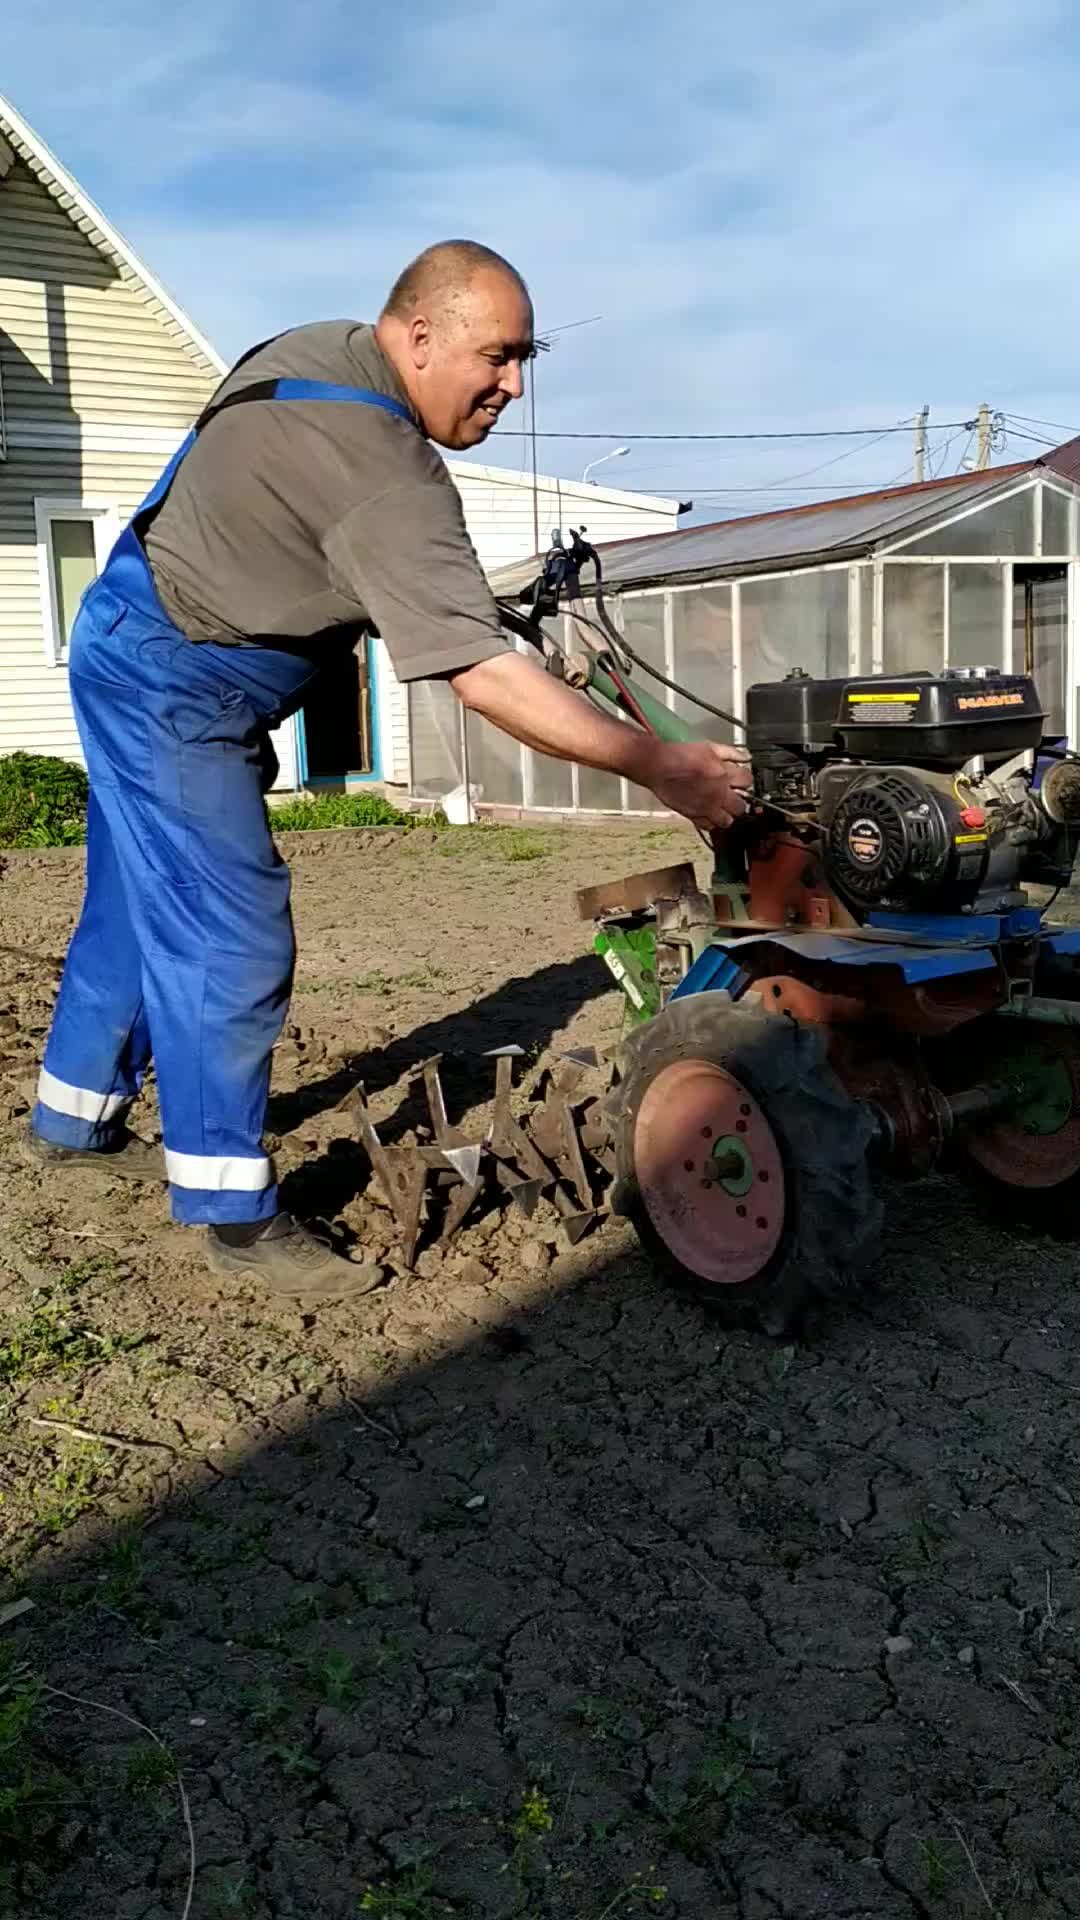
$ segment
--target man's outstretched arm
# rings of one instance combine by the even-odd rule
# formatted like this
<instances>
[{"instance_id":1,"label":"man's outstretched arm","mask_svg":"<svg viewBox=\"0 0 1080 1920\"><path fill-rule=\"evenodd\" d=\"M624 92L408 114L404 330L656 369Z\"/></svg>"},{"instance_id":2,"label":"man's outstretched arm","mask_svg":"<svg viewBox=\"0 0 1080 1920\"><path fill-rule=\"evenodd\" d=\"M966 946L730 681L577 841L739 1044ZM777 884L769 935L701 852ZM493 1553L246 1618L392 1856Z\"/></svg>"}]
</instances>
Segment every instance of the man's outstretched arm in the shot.
<instances>
[{"instance_id":1,"label":"man's outstretched arm","mask_svg":"<svg viewBox=\"0 0 1080 1920\"><path fill-rule=\"evenodd\" d=\"M746 811L752 775L745 750L717 743L667 743L602 713L581 694L557 680L525 656L508 650L447 677L462 704L520 742L552 757L622 776L652 791L664 807L685 816L704 829L724 829Z\"/></svg>"}]
</instances>

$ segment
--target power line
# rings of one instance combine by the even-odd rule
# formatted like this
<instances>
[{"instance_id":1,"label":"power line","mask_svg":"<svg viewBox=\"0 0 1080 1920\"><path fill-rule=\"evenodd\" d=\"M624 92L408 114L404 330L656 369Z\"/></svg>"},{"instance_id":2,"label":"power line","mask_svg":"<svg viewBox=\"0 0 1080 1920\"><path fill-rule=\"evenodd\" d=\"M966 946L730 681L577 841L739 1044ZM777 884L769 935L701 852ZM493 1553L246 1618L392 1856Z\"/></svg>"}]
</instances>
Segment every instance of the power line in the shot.
<instances>
[{"instance_id":1,"label":"power line","mask_svg":"<svg viewBox=\"0 0 1080 1920\"><path fill-rule=\"evenodd\" d=\"M910 432L910 422L892 426L825 430L798 430L728 433L652 433L559 431L545 430L538 433L537 438L564 440L651 442L689 442L818 440L833 438L883 438L887 435ZM939 432L967 427L968 421L935 422L928 431ZM496 429L490 437L521 437L521 429Z\"/></svg>"},{"instance_id":2,"label":"power line","mask_svg":"<svg viewBox=\"0 0 1080 1920\"><path fill-rule=\"evenodd\" d=\"M1007 429L1009 438L1023 440L1046 447L1055 447L1060 443L1056 441L1045 436L1037 436L1023 431L1011 425Z\"/></svg>"},{"instance_id":3,"label":"power line","mask_svg":"<svg viewBox=\"0 0 1080 1920\"><path fill-rule=\"evenodd\" d=\"M1080 434L1080 427L1072 426L1066 424L1015 413L1006 413L1006 419L1019 421L1028 424L1049 426L1073 435Z\"/></svg>"}]
</instances>

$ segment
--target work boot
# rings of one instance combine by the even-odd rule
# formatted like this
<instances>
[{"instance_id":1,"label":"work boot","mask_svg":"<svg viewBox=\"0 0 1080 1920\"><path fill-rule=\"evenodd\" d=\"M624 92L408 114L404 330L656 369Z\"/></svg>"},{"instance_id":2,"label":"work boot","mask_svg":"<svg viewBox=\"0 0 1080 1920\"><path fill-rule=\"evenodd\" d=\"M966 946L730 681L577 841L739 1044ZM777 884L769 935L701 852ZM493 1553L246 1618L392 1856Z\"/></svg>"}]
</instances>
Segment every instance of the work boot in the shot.
<instances>
[{"instance_id":1,"label":"work boot","mask_svg":"<svg viewBox=\"0 0 1080 1920\"><path fill-rule=\"evenodd\" d=\"M290 1213L280 1212L252 1237L239 1244L231 1237L243 1229L208 1229L207 1255L210 1266L220 1272L248 1275L263 1282L275 1298L317 1304L367 1294L380 1284L381 1272L377 1265L354 1263L334 1251L329 1243L294 1220Z\"/></svg>"},{"instance_id":2,"label":"work boot","mask_svg":"<svg viewBox=\"0 0 1080 1920\"><path fill-rule=\"evenodd\" d=\"M69 1147L46 1141L28 1125L18 1137L22 1159L39 1170L62 1171L69 1168L90 1169L108 1177L134 1181L164 1183L167 1177L162 1149L141 1139L125 1128L117 1129L107 1145L94 1149Z\"/></svg>"}]
</instances>

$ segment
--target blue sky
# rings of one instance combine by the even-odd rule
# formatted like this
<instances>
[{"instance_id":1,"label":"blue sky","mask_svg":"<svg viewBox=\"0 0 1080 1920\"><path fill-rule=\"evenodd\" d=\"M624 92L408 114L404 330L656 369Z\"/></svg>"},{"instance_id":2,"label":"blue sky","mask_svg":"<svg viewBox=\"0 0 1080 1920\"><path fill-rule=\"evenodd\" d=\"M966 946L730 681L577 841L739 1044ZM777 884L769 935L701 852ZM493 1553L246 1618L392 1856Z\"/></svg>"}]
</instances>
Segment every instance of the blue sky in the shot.
<instances>
[{"instance_id":1,"label":"blue sky","mask_svg":"<svg viewBox=\"0 0 1080 1920\"><path fill-rule=\"evenodd\" d=\"M836 0L679 0L637 9L621 0L563 0L513 9L502 0L191 0L169 12L167 37L146 0L59 0L6 22L0 86L227 356L284 325L349 313L372 318L394 273L421 245L454 232L479 237L510 255L532 283L542 328L603 316L563 334L538 367L538 427L612 432L594 446L542 441L541 465L570 476L626 433L809 429L899 423L929 401L934 422L967 419L982 399L1007 412L1080 427L1080 368L1077 349L1080 27L1069 0L911 0L903 10ZM762 448L643 445L603 470L617 484L694 496L721 516L908 477L909 441L899 434L874 445L821 441ZM932 435L942 470L955 468L968 442ZM485 458L518 465L522 442L492 440ZM1012 428L1004 458L1037 451Z\"/></svg>"}]
</instances>

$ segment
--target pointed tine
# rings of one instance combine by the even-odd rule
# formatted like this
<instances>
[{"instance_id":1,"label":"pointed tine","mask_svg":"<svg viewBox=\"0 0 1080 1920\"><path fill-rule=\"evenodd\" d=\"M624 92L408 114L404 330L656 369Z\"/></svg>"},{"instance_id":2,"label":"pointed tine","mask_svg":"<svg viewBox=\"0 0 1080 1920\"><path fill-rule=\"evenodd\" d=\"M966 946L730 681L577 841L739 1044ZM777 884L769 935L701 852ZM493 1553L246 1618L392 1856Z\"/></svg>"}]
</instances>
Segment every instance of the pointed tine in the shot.
<instances>
[{"instance_id":1,"label":"pointed tine","mask_svg":"<svg viewBox=\"0 0 1080 1920\"><path fill-rule=\"evenodd\" d=\"M565 1216L561 1223L571 1245L576 1245L595 1222L598 1216L595 1210Z\"/></svg>"},{"instance_id":2,"label":"pointed tine","mask_svg":"<svg viewBox=\"0 0 1080 1920\"><path fill-rule=\"evenodd\" d=\"M567 1050L557 1057L561 1060L575 1063L583 1067L596 1067L600 1064L598 1052L595 1047L582 1047Z\"/></svg>"},{"instance_id":3,"label":"pointed tine","mask_svg":"<svg viewBox=\"0 0 1080 1920\"><path fill-rule=\"evenodd\" d=\"M538 1180L524 1180L508 1189L512 1203L517 1206L526 1219L531 1219L535 1213L538 1202L544 1189L544 1183Z\"/></svg>"},{"instance_id":4,"label":"pointed tine","mask_svg":"<svg viewBox=\"0 0 1080 1920\"><path fill-rule=\"evenodd\" d=\"M506 1046L486 1050L482 1057L499 1059L504 1058L517 1058L524 1057L525 1049L518 1044L514 1043Z\"/></svg>"},{"instance_id":5,"label":"pointed tine","mask_svg":"<svg viewBox=\"0 0 1080 1920\"><path fill-rule=\"evenodd\" d=\"M443 1157L458 1174L466 1185L471 1187L476 1185L479 1171L482 1149L478 1143L464 1146L443 1148Z\"/></svg>"},{"instance_id":6,"label":"pointed tine","mask_svg":"<svg viewBox=\"0 0 1080 1920\"><path fill-rule=\"evenodd\" d=\"M450 1133L444 1095L439 1070L441 1055L436 1055L424 1063L419 1070L423 1080L435 1137L441 1143Z\"/></svg>"}]
</instances>

